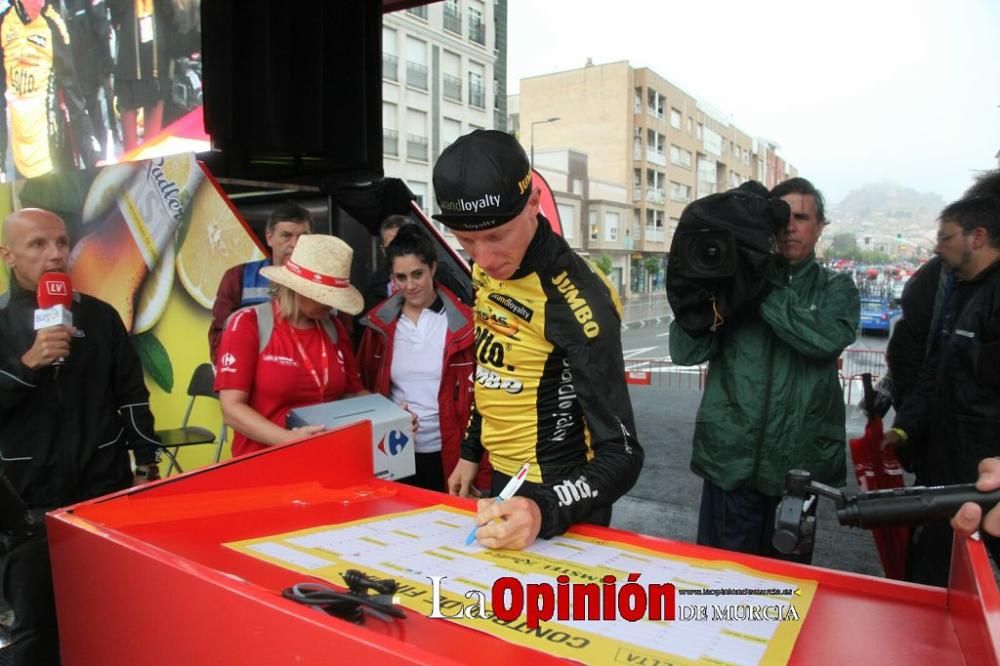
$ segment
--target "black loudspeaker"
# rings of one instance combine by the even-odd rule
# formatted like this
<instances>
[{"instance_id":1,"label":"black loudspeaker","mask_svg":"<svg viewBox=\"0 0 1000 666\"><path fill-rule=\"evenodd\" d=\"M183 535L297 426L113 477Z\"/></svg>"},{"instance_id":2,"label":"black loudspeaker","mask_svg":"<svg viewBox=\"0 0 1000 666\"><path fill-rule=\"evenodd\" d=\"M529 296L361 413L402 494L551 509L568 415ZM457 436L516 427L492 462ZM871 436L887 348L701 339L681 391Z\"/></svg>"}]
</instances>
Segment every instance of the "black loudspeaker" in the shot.
<instances>
[{"instance_id":1,"label":"black loudspeaker","mask_svg":"<svg viewBox=\"0 0 1000 666\"><path fill-rule=\"evenodd\" d=\"M264 180L328 180L332 174L348 181L369 180L382 175L381 63L382 0L359 0L324 2L275 2L271 0L212 0L201 4L205 126L215 149L222 152L209 161L216 174Z\"/></svg>"},{"instance_id":2,"label":"black loudspeaker","mask_svg":"<svg viewBox=\"0 0 1000 666\"><path fill-rule=\"evenodd\" d=\"M706 229L678 231L675 236L677 264L674 268L678 276L689 278L722 278L734 276L737 269L737 255L736 240L732 231L728 229Z\"/></svg>"}]
</instances>

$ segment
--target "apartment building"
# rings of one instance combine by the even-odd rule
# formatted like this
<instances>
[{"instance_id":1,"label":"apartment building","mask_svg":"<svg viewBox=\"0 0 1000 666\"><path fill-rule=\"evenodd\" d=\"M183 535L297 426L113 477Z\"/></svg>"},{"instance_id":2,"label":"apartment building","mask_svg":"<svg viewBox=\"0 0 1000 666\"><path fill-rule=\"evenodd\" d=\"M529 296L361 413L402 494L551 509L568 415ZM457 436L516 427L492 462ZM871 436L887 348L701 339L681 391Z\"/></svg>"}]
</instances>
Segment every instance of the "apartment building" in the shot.
<instances>
[{"instance_id":1,"label":"apartment building","mask_svg":"<svg viewBox=\"0 0 1000 666\"><path fill-rule=\"evenodd\" d=\"M786 163L777 153L780 148L776 142L766 138L760 137L755 140L755 149L756 157L752 174L752 178L762 183L769 189L773 187L784 180L798 175L797 169Z\"/></svg>"},{"instance_id":2,"label":"apartment building","mask_svg":"<svg viewBox=\"0 0 1000 666\"><path fill-rule=\"evenodd\" d=\"M506 128L506 24L507 0L445 0L440 2L386 14L383 20L382 46L383 54L383 147L385 176L403 179L428 215L436 211L432 186L432 167L441 151L460 136L475 129Z\"/></svg>"},{"instance_id":3,"label":"apartment building","mask_svg":"<svg viewBox=\"0 0 1000 666\"><path fill-rule=\"evenodd\" d=\"M608 254L623 277L623 296L662 289L665 258L683 207L696 198L734 187L754 177L758 161L753 138L729 122L725 116L648 68L633 68L627 60L604 64L587 63L583 68L521 79L516 121L522 146L539 155L551 148L566 148L586 155L590 179L626 189L630 206L624 217L584 199L580 214L587 223L580 249L591 254ZM775 174L777 165L769 165Z\"/></svg>"}]
</instances>

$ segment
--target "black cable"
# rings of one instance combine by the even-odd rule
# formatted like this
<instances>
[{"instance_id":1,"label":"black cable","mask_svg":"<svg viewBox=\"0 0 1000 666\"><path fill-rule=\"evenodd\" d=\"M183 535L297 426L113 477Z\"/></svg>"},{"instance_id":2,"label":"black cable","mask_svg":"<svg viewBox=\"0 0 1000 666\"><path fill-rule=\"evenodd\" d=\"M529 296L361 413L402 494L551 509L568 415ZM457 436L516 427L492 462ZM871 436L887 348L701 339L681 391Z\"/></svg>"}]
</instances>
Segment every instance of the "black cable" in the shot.
<instances>
[{"instance_id":1,"label":"black cable","mask_svg":"<svg viewBox=\"0 0 1000 666\"><path fill-rule=\"evenodd\" d=\"M349 589L347 592L340 592L320 583L299 583L282 591L283 597L300 603L318 608L327 613L358 624L363 623L365 613L372 615L381 620L389 623L393 618L406 619L405 613L395 605L393 596L399 585L393 580L376 580L357 570L349 570L342 575ZM370 590L374 590L377 594L369 594Z\"/></svg>"}]
</instances>

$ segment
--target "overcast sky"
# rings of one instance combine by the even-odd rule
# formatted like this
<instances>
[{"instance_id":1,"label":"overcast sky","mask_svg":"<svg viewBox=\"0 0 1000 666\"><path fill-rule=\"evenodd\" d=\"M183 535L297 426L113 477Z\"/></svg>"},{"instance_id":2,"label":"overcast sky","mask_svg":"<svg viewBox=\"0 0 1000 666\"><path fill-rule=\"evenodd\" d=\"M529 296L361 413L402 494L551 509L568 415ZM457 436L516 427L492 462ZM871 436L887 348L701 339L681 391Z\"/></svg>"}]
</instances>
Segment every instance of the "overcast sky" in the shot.
<instances>
[{"instance_id":1,"label":"overcast sky","mask_svg":"<svg viewBox=\"0 0 1000 666\"><path fill-rule=\"evenodd\" d=\"M969 184L976 170L995 168L1000 142L1000 0L953 0L949 2L878 0L614 0L509 0L508 43L508 92L518 92L520 78L582 67L589 56L596 64L628 59L633 67L645 66L728 115L731 122L752 136L765 136L779 142L782 155L823 190L832 204L841 200L850 190L866 183L888 180L955 200Z\"/></svg>"}]
</instances>

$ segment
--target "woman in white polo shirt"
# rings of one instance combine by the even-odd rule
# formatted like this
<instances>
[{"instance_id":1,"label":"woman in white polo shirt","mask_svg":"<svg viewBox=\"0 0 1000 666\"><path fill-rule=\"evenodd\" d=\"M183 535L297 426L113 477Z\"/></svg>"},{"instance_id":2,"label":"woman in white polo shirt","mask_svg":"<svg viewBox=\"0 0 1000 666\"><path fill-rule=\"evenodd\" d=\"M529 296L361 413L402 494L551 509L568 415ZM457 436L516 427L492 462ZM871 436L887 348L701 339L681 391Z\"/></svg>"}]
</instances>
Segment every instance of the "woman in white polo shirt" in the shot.
<instances>
[{"instance_id":1,"label":"woman in white polo shirt","mask_svg":"<svg viewBox=\"0 0 1000 666\"><path fill-rule=\"evenodd\" d=\"M471 309L459 301L452 291L433 281L437 263L434 243L424 230L415 223L401 226L396 236L386 248L391 277L397 288L394 294L371 309L361 320L364 332L358 353L363 385L369 390L380 393L407 407L419 420L415 434L416 474L402 482L437 491L445 492L445 480L458 462L461 442L470 416L473 396L474 354L474 323ZM489 488L490 466L481 465L476 487Z\"/></svg>"}]
</instances>

